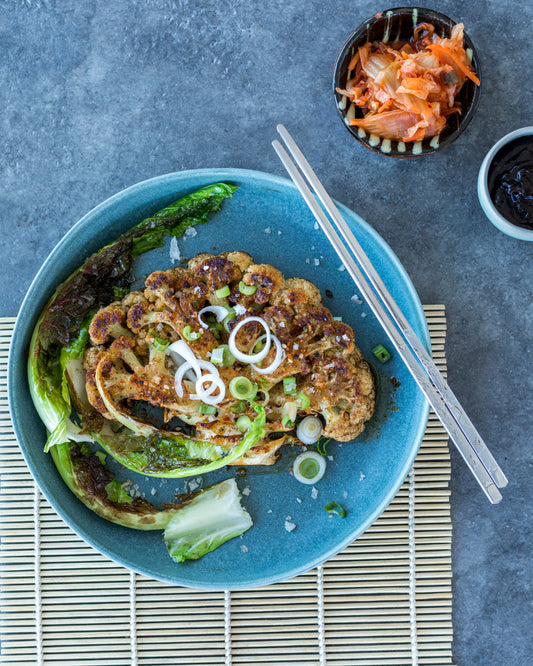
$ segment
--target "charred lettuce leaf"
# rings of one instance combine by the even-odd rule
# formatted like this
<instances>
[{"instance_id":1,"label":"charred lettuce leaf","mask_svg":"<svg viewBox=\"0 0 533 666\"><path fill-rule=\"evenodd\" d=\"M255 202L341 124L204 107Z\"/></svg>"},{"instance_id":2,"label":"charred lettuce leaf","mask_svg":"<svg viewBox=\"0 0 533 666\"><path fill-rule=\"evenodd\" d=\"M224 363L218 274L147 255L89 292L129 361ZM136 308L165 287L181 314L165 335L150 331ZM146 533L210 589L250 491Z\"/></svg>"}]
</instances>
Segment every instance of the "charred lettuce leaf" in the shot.
<instances>
[{"instance_id":1,"label":"charred lettuce leaf","mask_svg":"<svg viewBox=\"0 0 533 666\"><path fill-rule=\"evenodd\" d=\"M237 187L226 183L215 183L186 196L151 216L93 255L58 288L43 311L35 327L30 346L28 364L29 385L34 404L49 434L47 445L60 474L72 491L92 510L111 521L139 529L161 529L166 524L167 516L150 505L139 512L137 499L127 503L121 494L121 501L112 501L104 487L114 480L109 477L104 485L93 483L95 470L105 469L97 456L78 453L81 449L73 442L92 440L90 418L77 424L66 376L67 365L82 355L88 340L87 330L91 317L95 310L110 303L131 284L131 268L134 257L163 244L165 235L180 236L190 226L206 223L210 215L219 210L224 199L231 197ZM92 472L88 471L86 458L91 460Z\"/></svg>"},{"instance_id":2,"label":"charred lettuce leaf","mask_svg":"<svg viewBox=\"0 0 533 666\"><path fill-rule=\"evenodd\" d=\"M200 474L210 472L229 464L242 457L264 436L265 430L266 416L264 408L259 405L254 405L257 415L238 445L230 452L207 442L177 436L156 434L147 437L136 435L125 427L109 434L104 430L92 433L95 439L107 452L128 469L149 476L168 478L175 478Z\"/></svg>"}]
</instances>

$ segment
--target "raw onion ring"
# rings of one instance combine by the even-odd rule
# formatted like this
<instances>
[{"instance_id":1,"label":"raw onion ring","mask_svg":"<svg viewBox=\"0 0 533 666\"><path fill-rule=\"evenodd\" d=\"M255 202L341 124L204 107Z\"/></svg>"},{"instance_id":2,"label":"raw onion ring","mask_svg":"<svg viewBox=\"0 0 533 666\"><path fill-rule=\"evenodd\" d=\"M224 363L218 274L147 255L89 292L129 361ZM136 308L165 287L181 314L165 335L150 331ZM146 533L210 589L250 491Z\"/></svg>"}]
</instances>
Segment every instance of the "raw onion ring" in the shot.
<instances>
[{"instance_id":1,"label":"raw onion ring","mask_svg":"<svg viewBox=\"0 0 533 666\"><path fill-rule=\"evenodd\" d=\"M204 329L208 329L210 327L202 319L201 315L204 313L213 313L215 316L218 323L220 323L229 315L228 309L223 306L212 305L202 308L198 313L198 320L200 324Z\"/></svg>"},{"instance_id":2,"label":"raw onion ring","mask_svg":"<svg viewBox=\"0 0 533 666\"><path fill-rule=\"evenodd\" d=\"M251 316L242 320L233 328L228 341L229 348L234 357L241 362L251 364L261 362L267 355L271 346L271 339L272 335L266 321L259 317L255 316ZM256 354L246 354L237 349L235 340L236 338L236 334L240 328L251 321L256 321L260 323L265 330L266 336L266 343L264 348Z\"/></svg>"},{"instance_id":3,"label":"raw onion ring","mask_svg":"<svg viewBox=\"0 0 533 666\"><path fill-rule=\"evenodd\" d=\"M276 355L274 361L266 368L260 368L252 364L254 371L259 374L269 374L275 371L287 356L279 340L275 335L271 335L271 339L274 341L276 348Z\"/></svg>"}]
</instances>

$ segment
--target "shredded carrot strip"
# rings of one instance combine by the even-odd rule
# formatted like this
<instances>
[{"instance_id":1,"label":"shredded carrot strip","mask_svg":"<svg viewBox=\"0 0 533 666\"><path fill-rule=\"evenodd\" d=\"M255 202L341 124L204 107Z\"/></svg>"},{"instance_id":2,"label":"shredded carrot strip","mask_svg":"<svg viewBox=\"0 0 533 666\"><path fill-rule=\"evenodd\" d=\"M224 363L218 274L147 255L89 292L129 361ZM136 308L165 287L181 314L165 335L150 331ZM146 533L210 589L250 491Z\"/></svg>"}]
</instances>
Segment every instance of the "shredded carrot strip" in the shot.
<instances>
[{"instance_id":1,"label":"shredded carrot strip","mask_svg":"<svg viewBox=\"0 0 533 666\"><path fill-rule=\"evenodd\" d=\"M428 44L428 48L438 57L449 57L462 73L470 79L477 85L480 85L480 80L451 50L446 47L436 43Z\"/></svg>"}]
</instances>

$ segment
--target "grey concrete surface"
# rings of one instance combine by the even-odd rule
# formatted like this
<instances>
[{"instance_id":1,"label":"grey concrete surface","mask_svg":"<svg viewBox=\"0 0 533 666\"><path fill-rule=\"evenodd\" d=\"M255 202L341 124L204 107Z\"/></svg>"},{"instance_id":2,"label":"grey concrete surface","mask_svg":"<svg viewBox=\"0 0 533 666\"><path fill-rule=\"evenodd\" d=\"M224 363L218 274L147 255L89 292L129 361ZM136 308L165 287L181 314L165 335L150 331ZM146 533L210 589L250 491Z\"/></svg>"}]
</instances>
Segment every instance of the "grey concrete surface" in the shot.
<instances>
[{"instance_id":1,"label":"grey concrete surface","mask_svg":"<svg viewBox=\"0 0 533 666\"><path fill-rule=\"evenodd\" d=\"M454 661L460 666L501 664L523 666L533 663L532 554L532 342L533 311L531 257L533 245L506 237L487 221L476 198L477 171L486 152L496 140L513 129L533 124L531 73L533 4L501 0L441 0L433 7L464 23L480 54L484 84L478 113L462 138L439 155L414 161L399 161L373 154L353 142L336 115L331 93L331 72L336 53L350 32L365 18L388 7L384 3L341 0L265 0L257 2L238 0L148 0L135 2L95 0L1 0L0 5L0 134L1 270L0 315L15 315L33 276L50 250L81 215L110 195L138 181L167 172L200 167L241 167L286 175L270 145L279 121L289 128L333 196L358 212L386 239L406 267L424 303L443 302L447 307L449 381L511 479L502 504L490 506L458 455L453 451L452 504L453 515Z\"/></svg>"}]
</instances>

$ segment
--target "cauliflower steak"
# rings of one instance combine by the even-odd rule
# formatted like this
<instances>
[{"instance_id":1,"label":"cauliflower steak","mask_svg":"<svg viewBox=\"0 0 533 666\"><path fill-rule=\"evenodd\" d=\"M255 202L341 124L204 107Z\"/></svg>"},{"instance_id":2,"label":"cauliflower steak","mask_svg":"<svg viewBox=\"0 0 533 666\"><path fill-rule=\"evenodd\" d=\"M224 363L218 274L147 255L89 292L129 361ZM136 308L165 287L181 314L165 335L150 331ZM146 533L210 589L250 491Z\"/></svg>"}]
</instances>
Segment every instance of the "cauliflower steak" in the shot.
<instances>
[{"instance_id":1,"label":"cauliflower steak","mask_svg":"<svg viewBox=\"0 0 533 666\"><path fill-rule=\"evenodd\" d=\"M137 423L139 433L184 433L193 440L206 441L230 452L242 438L242 417L254 417L253 401L263 404L266 415L266 434L245 456L232 464L274 464L279 448L286 443L298 443L294 428L298 419L310 414L318 415L324 422L323 436L349 442L360 434L373 413L375 404L375 386L372 371L355 344L353 328L336 319L324 305L319 291L313 283L301 278L285 278L279 270L268 264L257 264L246 252L226 252L218 255L204 253L196 256L185 266L151 273L145 280L145 290L135 291L99 310L93 317L89 328L90 344L84 356L87 397L91 405L106 420ZM182 339L199 363L206 367L216 362L218 401L214 407L205 408L190 372L179 373L180 360L169 351ZM271 337L274 341L265 358L256 364L238 361L231 355L231 336L238 349L249 355L257 354ZM244 377L255 389L253 400L240 400L228 388ZM137 415L139 403L161 409L163 427L153 425L148 418Z\"/></svg>"}]
</instances>

